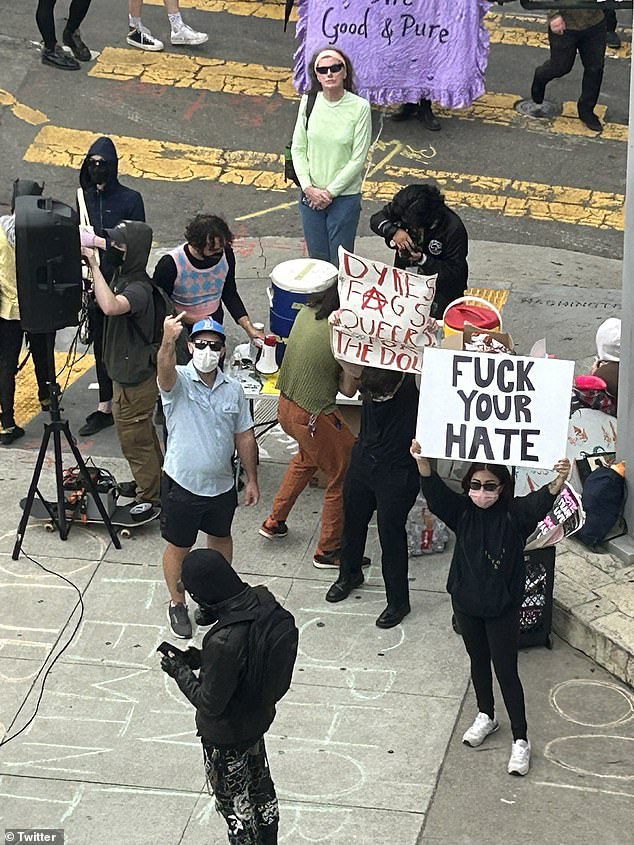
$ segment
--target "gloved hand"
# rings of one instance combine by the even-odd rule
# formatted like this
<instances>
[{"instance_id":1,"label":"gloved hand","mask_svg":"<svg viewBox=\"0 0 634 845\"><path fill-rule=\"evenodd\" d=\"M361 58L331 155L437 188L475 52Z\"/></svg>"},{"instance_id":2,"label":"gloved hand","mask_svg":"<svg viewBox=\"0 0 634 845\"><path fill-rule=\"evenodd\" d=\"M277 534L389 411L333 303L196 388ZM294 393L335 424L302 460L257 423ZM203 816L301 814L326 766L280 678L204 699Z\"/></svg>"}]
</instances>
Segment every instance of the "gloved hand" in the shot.
<instances>
[{"instance_id":1,"label":"gloved hand","mask_svg":"<svg viewBox=\"0 0 634 845\"><path fill-rule=\"evenodd\" d=\"M190 646L182 655L181 659L191 670L197 670L201 668L201 654L200 649Z\"/></svg>"},{"instance_id":2,"label":"gloved hand","mask_svg":"<svg viewBox=\"0 0 634 845\"><path fill-rule=\"evenodd\" d=\"M86 227L80 226L80 238L81 246L92 249L95 248L95 234L91 227Z\"/></svg>"},{"instance_id":3,"label":"gloved hand","mask_svg":"<svg viewBox=\"0 0 634 845\"><path fill-rule=\"evenodd\" d=\"M176 679L180 672L187 667L182 658L177 655L173 657L166 656L164 655L161 660L161 666L162 670L171 677Z\"/></svg>"}]
</instances>

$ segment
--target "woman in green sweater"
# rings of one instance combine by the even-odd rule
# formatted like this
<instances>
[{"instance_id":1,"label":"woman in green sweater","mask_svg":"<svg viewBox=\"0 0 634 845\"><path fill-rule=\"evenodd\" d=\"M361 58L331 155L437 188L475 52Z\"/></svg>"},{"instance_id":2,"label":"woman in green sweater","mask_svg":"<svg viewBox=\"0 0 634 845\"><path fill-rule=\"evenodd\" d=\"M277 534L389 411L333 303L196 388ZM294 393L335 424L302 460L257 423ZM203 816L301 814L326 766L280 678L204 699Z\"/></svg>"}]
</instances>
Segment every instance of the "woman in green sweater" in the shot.
<instances>
[{"instance_id":1,"label":"woman in green sweater","mask_svg":"<svg viewBox=\"0 0 634 845\"><path fill-rule=\"evenodd\" d=\"M354 396L358 381L341 368L331 352L329 315L339 308L338 288L335 283L324 292L314 295L309 304L300 310L291 331L277 384L281 394L278 407L278 420L284 431L298 442L299 450L290 463L273 503L271 514L262 525L258 533L270 539L284 538L288 533L286 520L295 502L319 468L329 481L325 491L319 543L313 561L316 568L338 568L343 524L343 483L355 437L336 411L336 397L339 390L347 396Z\"/></svg>"},{"instance_id":2,"label":"woman in green sweater","mask_svg":"<svg viewBox=\"0 0 634 845\"><path fill-rule=\"evenodd\" d=\"M363 170L371 139L371 114L369 102L353 93L353 73L349 59L340 51L329 48L317 52L312 64L311 72L314 82L312 93L302 97L292 140L292 155L295 171L301 186L300 211L309 256L338 264L338 249L340 245L352 252L361 209L361 190ZM314 105L307 118L309 97Z\"/></svg>"}]
</instances>

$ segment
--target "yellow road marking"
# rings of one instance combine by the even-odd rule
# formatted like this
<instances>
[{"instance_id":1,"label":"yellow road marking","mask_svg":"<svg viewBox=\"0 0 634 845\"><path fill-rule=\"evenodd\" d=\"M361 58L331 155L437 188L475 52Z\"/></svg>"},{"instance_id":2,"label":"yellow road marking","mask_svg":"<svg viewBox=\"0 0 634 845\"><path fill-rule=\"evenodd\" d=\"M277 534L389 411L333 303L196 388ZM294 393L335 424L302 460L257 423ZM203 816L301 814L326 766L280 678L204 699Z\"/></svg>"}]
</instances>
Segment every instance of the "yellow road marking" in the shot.
<instances>
[{"instance_id":1,"label":"yellow road marking","mask_svg":"<svg viewBox=\"0 0 634 845\"><path fill-rule=\"evenodd\" d=\"M5 106L9 107L15 116L29 124L37 126L48 122L47 116L40 111L31 108L20 102L9 92L0 88L0 106Z\"/></svg>"},{"instance_id":2,"label":"yellow road marking","mask_svg":"<svg viewBox=\"0 0 634 845\"><path fill-rule=\"evenodd\" d=\"M15 408L15 418L18 425L23 426L40 413L41 409L38 397L38 390L33 363L31 358L25 367L21 370L16 379ZM68 386L77 381L80 377L94 366L94 356L88 353L75 361L69 375ZM63 388L66 384L66 378L69 370L64 369L68 355L64 352L55 352L55 364L58 380Z\"/></svg>"},{"instance_id":3,"label":"yellow road marking","mask_svg":"<svg viewBox=\"0 0 634 845\"><path fill-rule=\"evenodd\" d=\"M242 222L242 221L255 218L260 217L278 210L284 210L293 207L298 203L296 199L291 202L276 205L272 207L264 209L244 215L234 218L238 222Z\"/></svg>"},{"instance_id":4,"label":"yellow road marking","mask_svg":"<svg viewBox=\"0 0 634 845\"><path fill-rule=\"evenodd\" d=\"M200 11L211 12L224 12L235 16L260 18L280 21L284 19L285 4L280 0L265 3L260 0L242 0L238 3L231 0L181 0L180 7L185 8L194 8ZM539 32L530 28L505 26L504 15L489 13L486 17L485 22L490 34L492 44L506 44L544 48L548 48L548 42L545 21L541 20L542 28ZM607 57L626 59L631 56L631 43L624 43L619 51L607 49ZM506 15L516 21L525 21L538 24L539 19L516 15L512 16ZM163 0L145 0L150 5L163 6ZM290 19L293 23L297 21L297 10L293 8ZM289 40L289 51L293 45Z\"/></svg>"},{"instance_id":5,"label":"yellow road marking","mask_svg":"<svg viewBox=\"0 0 634 845\"><path fill-rule=\"evenodd\" d=\"M365 198L387 201L403 186L414 181L434 179L443 187L450 205L497 211L507 216L522 217L623 231L624 225L624 197L620 194L506 178L415 168L407 161L405 168L388 162L384 167L386 181L365 181L364 193ZM111 135L119 153L119 170L121 174L155 180L184 182L198 180L248 186L262 190L288 192L296 189L283 179L283 155L249 150L227 150L171 142ZM48 125L41 128L24 156L26 161L78 169L85 156L86 151L99 134Z\"/></svg>"},{"instance_id":6,"label":"yellow road marking","mask_svg":"<svg viewBox=\"0 0 634 845\"><path fill-rule=\"evenodd\" d=\"M226 61L221 59L170 53L152 53L129 49L109 47L104 50L88 74L100 78L120 80L137 79L144 83L252 96L271 96L278 94L286 99L297 100L298 96L292 84L292 71L288 68ZM517 127L537 132L554 132L567 135L593 137L593 133L578 120L576 102L566 102L561 116L551 120L529 118L517 113L514 107L520 96L506 93L493 93L484 95L469 108L460 110L438 109L440 116L499 125ZM607 123L602 134L603 139L623 142L627 140L627 125ZM597 106L597 113L603 119L606 106Z\"/></svg>"}]
</instances>

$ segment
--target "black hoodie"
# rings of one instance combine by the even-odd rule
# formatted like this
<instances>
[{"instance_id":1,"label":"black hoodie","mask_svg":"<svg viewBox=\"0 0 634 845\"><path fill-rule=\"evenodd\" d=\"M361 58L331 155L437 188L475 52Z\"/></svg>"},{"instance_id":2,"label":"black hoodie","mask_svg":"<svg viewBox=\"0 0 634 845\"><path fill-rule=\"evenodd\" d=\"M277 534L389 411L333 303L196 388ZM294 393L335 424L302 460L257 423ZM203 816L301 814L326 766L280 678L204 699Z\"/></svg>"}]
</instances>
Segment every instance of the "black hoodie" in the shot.
<instances>
[{"instance_id":1,"label":"black hoodie","mask_svg":"<svg viewBox=\"0 0 634 845\"><path fill-rule=\"evenodd\" d=\"M152 230L147 224L134 221L123 221L118 227L117 241L124 242L127 248L123 264L115 272L109 286L115 294L124 296L130 302L130 311L125 314L106 317L104 342L104 361L111 380L123 385L137 385L151 377L157 371L153 360L154 350L151 343L154 331L154 311L151 281L146 271L152 240Z\"/></svg>"},{"instance_id":2,"label":"black hoodie","mask_svg":"<svg viewBox=\"0 0 634 845\"><path fill-rule=\"evenodd\" d=\"M104 230L113 227L122 220L146 221L143 199L139 192L120 184L118 180L118 158L115 146L109 137L100 137L91 145L80 170L79 182L83 191L90 222L98 236L104 237ZM108 174L104 186L101 191L91 182L88 171L88 160L95 155L100 155L108 164ZM114 269L102 261L101 269L107 281L111 279Z\"/></svg>"}]
</instances>

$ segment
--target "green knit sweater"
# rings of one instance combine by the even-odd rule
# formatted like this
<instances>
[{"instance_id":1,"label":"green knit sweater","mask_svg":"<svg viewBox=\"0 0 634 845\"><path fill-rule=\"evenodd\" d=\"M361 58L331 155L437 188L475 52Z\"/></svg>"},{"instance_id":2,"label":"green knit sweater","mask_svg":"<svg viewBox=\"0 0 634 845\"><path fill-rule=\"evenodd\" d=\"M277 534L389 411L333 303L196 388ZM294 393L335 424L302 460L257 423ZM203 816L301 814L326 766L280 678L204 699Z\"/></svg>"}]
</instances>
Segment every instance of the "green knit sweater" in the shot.
<instances>
[{"instance_id":1,"label":"green knit sweater","mask_svg":"<svg viewBox=\"0 0 634 845\"><path fill-rule=\"evenodd\" d=\"M305 306L299 311L290 334L277 383L280 392L287 398L311 414L331 413L335 410L341 367L336 361L331 350L330 339L330 329L327 319L315 320L316 309Z\"/></svg>"}]
</instances>

